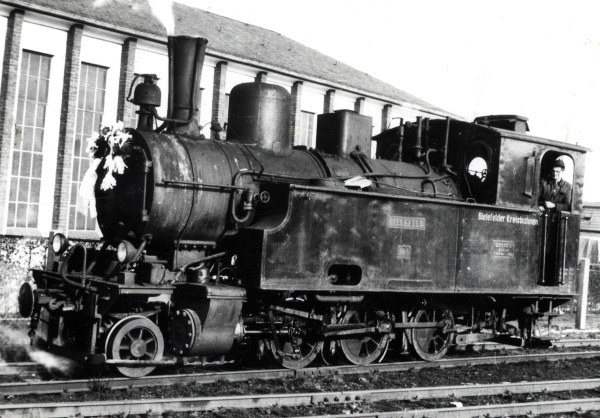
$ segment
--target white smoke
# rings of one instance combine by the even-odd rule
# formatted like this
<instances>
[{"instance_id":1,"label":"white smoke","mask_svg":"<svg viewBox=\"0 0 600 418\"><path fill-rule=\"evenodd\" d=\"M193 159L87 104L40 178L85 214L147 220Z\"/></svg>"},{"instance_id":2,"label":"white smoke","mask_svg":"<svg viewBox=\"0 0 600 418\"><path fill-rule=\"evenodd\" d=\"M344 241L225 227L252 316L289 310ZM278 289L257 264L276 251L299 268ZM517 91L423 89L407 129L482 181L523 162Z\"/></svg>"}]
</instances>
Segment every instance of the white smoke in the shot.
<instances>
[{"instance_id":1,"label":"white smoke","mask_svg":"<svg viewBox=\"0 0 600 418\"><path fill-rule=\"evenodd\" d=\"M173 11L173 2L170 0L147 0L149 6L153 14L165 28L167 35L174 35L175 31L175 21ZM101 7L110 3L116 3L125 7L127 7L134 11L140 10L147 7L144 0L94 0L93 7Z\"/></svg>"},{"instance_id":2,"label":"white smoke","mask_svg":"<svg viewBox=\"0 0 600 418\"><path fill-rule=\"evenodd\" d=\"M46 352L37 350L30 350L28 354L33 361L43 367L50 372L58 372L62 375L67 376L75 376L78 365L75 361Z\"/></svg>"},{"instance_id":3,"label":"white smoke","mask_svg":"<svg viewBox=\"0 0 600 418\"><path fill-rule=\"evenodd\" d=\"M173 2L170 0L148 0L148 3L153 13L165 28L168 36L175 35L175 21L173 11Z\"/></svg>"},{"instance_id":4,"label":"white smoke","mask_svg":"<svg viewBox=\"0 0 600 418\"><path fill-rule=\"evenodd\" d=\"M30 346L30 339L27 333L28 329L20 322L18 327L8 325L4 324L0 325L0 341L3 345L3 350L5 350L5 354L9 354L10 350L18 351L19 350L24 350L30 359L44 368L46 371L54 374L57 373L64 376L71 376L76 374L78 370L78 364L72 360L39 350ZM7 360L0 356L0 363L3 363Z\"/></svg>"}]
</instances>

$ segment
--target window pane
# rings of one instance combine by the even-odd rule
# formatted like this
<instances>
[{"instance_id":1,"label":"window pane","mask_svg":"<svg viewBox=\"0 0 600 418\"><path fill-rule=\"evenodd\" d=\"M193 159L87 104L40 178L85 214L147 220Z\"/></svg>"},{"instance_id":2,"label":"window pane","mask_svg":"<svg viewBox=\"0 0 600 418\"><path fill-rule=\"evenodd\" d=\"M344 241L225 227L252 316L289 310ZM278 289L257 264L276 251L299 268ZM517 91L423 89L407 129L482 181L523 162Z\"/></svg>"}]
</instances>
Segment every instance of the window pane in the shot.
<instances>
[{"instance_id":1,"label":"window pane","mask_svg":"<svg viewBox=\"0 0 600 418\"><path fill-rule=\"evenodd\" d=\"M28 151L32 150L33 144L33 139L34 129L29 127L25 127L23 131L22 138L22 149Z\"/></svg>"},{"instance_id":2,"label":"window pane","mask_svg":"<svg viewBox=\"0 0 600 418\"><path fill-rule=\"evenodd\" d=\"M37 152L42 152L43 144L43 138L44 130L42 129L35 129L34 133L33 144L33 150Z\"/></svg>"},{"instance_id":3,"label":"window pane","mask_svg":"<svg viewBox=\"0 0 600 418\"><path fill-rule=\"evenodd\" d=\"M20 175L22 177L28 177L30 176L31 164L31 153L27 152L27 153L23 152L21 156L21 160Z\"/></svg>"},{"instance_id":4,"label":"window pane","mask_svg":"<svg viewBox=\"0 0 600 418\"><path fill-rule=\"evenodd\" d=\"M74 182L72 182L71 187L71 197L70 202L72 205L76 205L78 193L78 183Z\"/></svg>"},{"instance_id":5,"label":"window pane","mask_svg":"<svg viewBox=\"0 0 600 418\"><path fill-rule=\"evenodd\" d=\"M42 78L49 79L50 77L50 64L51 58L48 56L42 56L41 58L40 77Z\"/></svg>"},{"instance_id":6,"label":"window pane","mask_svg":"<svg viewBox=\"0 0 600 418\"><path fill-rule=\"evenodd\" d=\"M29 101L25 103L25 116L24 125L27 126L34 126L35 120L35 106L31 101L30 103Z\"/></svg>"},{"instance_id":7,"label":"window pane","mask_svg":"<svg viewBox=\"0 0 600 418\"><path fill-rule=\"evenodd\" d=\"M26 227L27 208L27 204L17 204L16 225L18 227Z\"/></svg>"},{"instance_id":8,"label":"window pane","mask_svg":"<svg viewBox=\"0 0 600 418\"><path fill-rule=\"evenodd\" d=\"M74 142L74 155L76 156L80 156L81 154L81 141L78 137Z\"/></svg>"},{"instance_id":9,"label":"window pane","mask_svg":"<svg viewBox=\"0 0 600 418\"><path fill-rule=\"evenodd\" d=\"M39 71L40 61L41 59L40 54L33 53L29 53L30 58L29 65L29 74L32 75L39 76Z\"/></svg>"},{"instance_id":10,"label":"window pane","mask_svg":"<svg viewBox=\"0 0 600 418\"><path fill-rule=\"evenodd\" d=\"M72 181L78 181L79 179L79 172L80 160L79 158L75 158L73 162L72 179Z\"/></svg>"},{"instance_id":11,"label":"window pane","mask_svg":"<svg viewBox=\"0 0 600 418\"><path fill-rule=\"evenodd\" d=\"M24 110L25 102L23 99L19 99L17 105L17 124L20 126L22 126L23 120L23 114Z\"/></svg>"},{"instance_id":12,"label":"window pane","mask_svg":"<svg viewBox=\"0 0 600 418\"><path fill-rule=\"evenodd\" d=\"M14 151L13 153L12 172L11 171L12 176L17 176L19 171L20 163L20 157L21 153L18 151Z\"/></svg>"},{"instance_id":13,"label":"window pane","mask_svg":"<svg viewBox=\"0 0 600 418\"><path fill-rule=\"evenodd\" d=\"M85 230L85 219L81 214L77 212L76 215L76 221L75 228L78 230Z\"/></svg>"},{"instance_id":14,"label":"window pane","mask_svg":"<svg viewBox=\"0 0 600 418\"><path fill-rule=\"evenodd\" d=\"M41 181L37 179L33 179L31 180L30 191L30 195L29 202L32 202L39 203L40 199L40 191Z\"/></svg>"},{"instance_id":15,"label":"window pane","mask_svg":"<svg viewBox=\"0 0 600 418\"><path fill-rule=\"evenodd\" d=\"M38 79L35 77L28 77L27 85L27 89L26 100L31 101L35 101L37 97L38 89Z\"/></svg>"},{"instance_id":16,"label":"window pane","mask_svg":"<svg viewBox=\"0 0 600 418\"><path fill-rule=\"evenodd\" d=\"M77 118L75 130L75 134L78 135L82 133L83 129L83 124L84 120L82 111L77 113Z\"/></svg>"},{"instance_id":17,"label":"window pane","mask_svg":"<svg viewBox=\"0 0 600 418\"><path fill-rule=\"evenodd\" d=\"M85 102L84 109L87 110L94 110L95 99L95 95L96 91L93 87L88 87L86 90Z\"/></svg>"},{"instance_id":18,"label":"window pane","mask_svg":"<svg viewBox=\"0 0 600 418\"><path fill-rule=\"evenodd\" d=\"M19 84L18 97L24 97L26 96L27 82L27 77L21 76L19 80Z\"/></svg>"},{"instance_id":19,"label":"window pane","mask_svg":"<svg viewBox=\"0 0 600 418\"><path fill-rule=\"evenodd\" d=\"M39 81L38 100L40 102L45 104L47 103L49 84L49 80L46 80L42 79Z\"/></svg>"},{"instance_id":20,"label":"window pane","mask_svg":"<svg viewBox=\"0 0 600 418\"><path fill-rule=\"evenodd\" d=\"M75 228L75 221L76 215L75 217L76 210L75 212L75 207L70 207L69 212L69 224L68 228L71 230L74 230Z\"/></svg>"},{"instance_id":21,"label":"window pane","mask_svg":"<svg viewBox=\"0 0 600 418\"><path fill-rule=\"evenodd\" d=\"M85 112L84 115L84 130L80 133L85 136L90 134L96 129L94 123L94 114L91 112Z\"/></svg>"},{"instance_id":22,"label":"window pane","mask_svg":"<svg viewBox=\"0 0 600 418\"><path fill-rule=\"evenodd\" d=\"M36 122L35 126L42 128L44 127L45 121L46 104L39 104L37 105L36 118Z\"/></svg>"},{"instance_id":23,"label":"window pane","mask_svg":"<svg viewBox=\"0 0 600 418\"><path fill-rule=\"evenodd\" d=\"M90 65L85 65L88 67L87 71L87 75L86 86L94 87L96 86L97 70L98 67Z\"/></svg>"},{"instance_id":24,"label":"window pane","mask_svg":"<svg viewBox=\"0 0 600 418\"><path fill-rule=\"evenodd\" d=\"M7 226L12 227L16 226L15 225L16 205L17 204L11 203L8 207L8 213Z\"/></svg>"},{"instance_id":25,"label":"window pane","mask_svg":"<svg viewBox=\"0 0 600 418\"><path fill-rule=\"evenodd\" d=\"M98 92L98 93L96 97L95 110L101 111L104 107L104 92Z\"/></svg>"},{"instance_id":26,"label":"window pane","mask_svg":"<svg viewBox=\"0 0 600 418\"><path fill-rule=\"evenodd\" d=\"M27 226L29 228L36 228L38 223L38 205L34 204L29 206Z\"/></svg>"},{"instance_id":27,"label":"window pane","mask_svg":"<svg viewBox=\"0 0 600 418\"><path fill-rule=\"evenodd\" d=\"M41 178L42 168L42 158L43 158L41 154L33 154L33 156L32 175L31 173L32 178Z\"/></svg>"},{"instance_id":28,"label":"window pane","mask_svg":"<svg viewBox=\"0 0 600 418\"><path fill-rule=\"evenodd\" d=\"M26 179L20 179L19 183L18 198L17 202L26 202L28 201L29 189L29 181Z\"/></svg>"},{"instance_id":29,"label":"window pane","mask_svg":"<svg viewBox=\"0 0 600 418\"><path fill-rule=\"evenodd\" d=\"M10 191L9 200L11 202L16 202L17 197L18 185L18 177L12 177L11 180L11 187Z\"/></svg>"},{"instance_id":30,"label":"window pane","mask_svg":"<svg viewBox=\"0 0 600 418\"><path fill-rule=\"evenodd\" d=\"M97 82L98 86L102 89L105 89L107 73L109 71L105 68L99 68L98 80Z\"/></svg>"}]
</instances>

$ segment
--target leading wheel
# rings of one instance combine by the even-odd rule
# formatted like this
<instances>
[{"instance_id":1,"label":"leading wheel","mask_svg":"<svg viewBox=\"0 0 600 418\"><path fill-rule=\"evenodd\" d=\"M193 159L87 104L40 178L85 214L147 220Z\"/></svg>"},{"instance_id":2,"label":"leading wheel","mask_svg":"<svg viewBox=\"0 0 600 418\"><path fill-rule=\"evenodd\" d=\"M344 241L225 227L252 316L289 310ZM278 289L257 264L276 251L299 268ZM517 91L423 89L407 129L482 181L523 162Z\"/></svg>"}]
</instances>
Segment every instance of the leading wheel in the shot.
<instances>
[{"instance_id":1,"label":"leading wheel","mask_svg":"<svg viewBox=\"0 0 600 418\"><path fill-rule=\"evenodd\" d=\"M388 333L383 333L371 332L351 338L343 338L339 340L339 345L343 359L352 364L359 365L366 365L383 359L389 345L390 337ZM379 312L366 308L358 310L350 309L341 320L341 324L351 325L355 323L358 327L361 324L367 327L375 327L383 316L383 312Z\"/></svg>"},{"instance_id":2,"label":"leading wheel","mask_svg":"<svg viewBox=\"0 0 600 418\"><path fill-rule=\"evenodd\" d=\"M323 342L309 320L301 317L284 313L275 312L276 321L278 330L277 337L279 347L276 346L274 339L269 340L269 350L273 358L278 365L291 369L299 369L308 366L317 356L320 352L323 346ZM284 307L300 310L305 309L305 302L301 301L289 301L284 304Z\"/></svg>"},{"instance_id":3,"label":"leading wheel","mask_svg":"<svg viewBox=\"0 0 600 418\"><path fill-rule=\"evenodd\" d=\"M435 361L441 359L446 353L452 341L454 333L447 331L454 328L454 321L452 313L449 309L438 305L426 306L418 310L412 321L416 323L437 323L439 326L435 328L413 328L411 331L411 346L417 356L422 359L428 361Z\"/></svg>"},{"instance_id":4,"label":"leading wheel","mask_svg":"<svg viewBox=\"0 0 600 418\"><path fill-rule=\"evenodd\" d=\"M109 359L118 360L159 360L162 358L164 349L164 339L159 327L146 317L138 316L131 316L123 319L113 326L107 338L106 345L106 354ZM130 377L141 377L150 373L156 368L155 366L143 367L136 367L116 366L116 369L125 376Z\"/></svg>"}]
</instances>

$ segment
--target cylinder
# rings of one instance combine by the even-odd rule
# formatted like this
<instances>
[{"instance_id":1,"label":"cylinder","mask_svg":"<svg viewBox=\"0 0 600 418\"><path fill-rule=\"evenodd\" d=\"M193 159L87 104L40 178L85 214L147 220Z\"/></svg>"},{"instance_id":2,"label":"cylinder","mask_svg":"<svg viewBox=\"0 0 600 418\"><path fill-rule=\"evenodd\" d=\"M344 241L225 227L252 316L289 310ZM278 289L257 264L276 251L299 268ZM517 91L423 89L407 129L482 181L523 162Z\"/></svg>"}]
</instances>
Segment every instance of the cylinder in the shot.
<instances>
[{"instance_id":1,"label":"cylinder","mask_svg":"<svg viewBox=\"0 0 600 418\"><path fill-rule=\"evenodd\" d=\"M228 353L234 344L236 326L239 320L242 304L242 300L224 300L206 299L199 305L199 310L187 309L177 310L171 318L169 326L169 338L172 351L177 355L184 356L198 356L221 355Z\"/></svg>"}]
</instances>

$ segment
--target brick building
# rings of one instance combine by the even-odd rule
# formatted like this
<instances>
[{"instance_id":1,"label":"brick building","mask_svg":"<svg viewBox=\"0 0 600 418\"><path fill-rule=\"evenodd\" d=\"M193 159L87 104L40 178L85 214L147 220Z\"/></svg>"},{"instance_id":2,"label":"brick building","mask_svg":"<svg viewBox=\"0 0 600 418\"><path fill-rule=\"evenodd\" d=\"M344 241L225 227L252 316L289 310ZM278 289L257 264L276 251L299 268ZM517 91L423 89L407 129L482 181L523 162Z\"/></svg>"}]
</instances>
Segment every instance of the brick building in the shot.
<instances>
[{"instance_id":1,"label":"brick building","mask_svg":"<svg viewBox=\"0 0 600 418\"><path fill-rule=\"evenodd\" d=\"M101 122L109 125L121 119L128 126L136 126L135 108L126 100L130 85L136 74L157 73L163 96L163 104L158 111L165 115L168 76L166 30L152 13L145 0L116 1L74 0L0 0L0 32L6 36L1 48L2 64L0 123L0 236L44 237L52 230L66 232L73 238L90 239L100 238L95 221L76 212L76 203L79 183L89 164L85 143L98 129ZM226 123L229 91L237 84L257 80L284 86L292 94L291 141L296 145L314 146L316 114L342 109L351 109L373 117L373 134L399 123L399 118L414 120L415 116L444 117L447 112L277 33L183 5L174 3L175 33L206 37L209 41L201 80L200 105L197 118L205 136L211 136L210 122Z\"/></svg>"}]
</instances>

